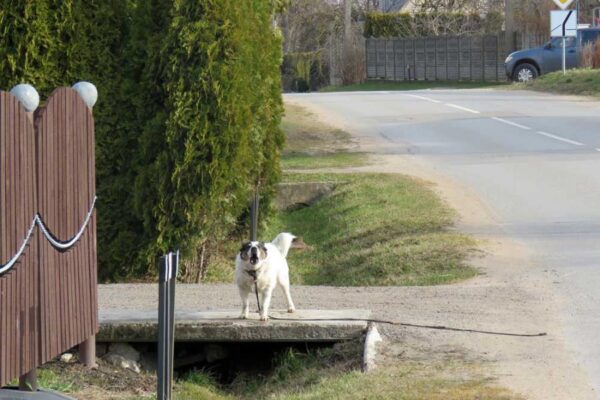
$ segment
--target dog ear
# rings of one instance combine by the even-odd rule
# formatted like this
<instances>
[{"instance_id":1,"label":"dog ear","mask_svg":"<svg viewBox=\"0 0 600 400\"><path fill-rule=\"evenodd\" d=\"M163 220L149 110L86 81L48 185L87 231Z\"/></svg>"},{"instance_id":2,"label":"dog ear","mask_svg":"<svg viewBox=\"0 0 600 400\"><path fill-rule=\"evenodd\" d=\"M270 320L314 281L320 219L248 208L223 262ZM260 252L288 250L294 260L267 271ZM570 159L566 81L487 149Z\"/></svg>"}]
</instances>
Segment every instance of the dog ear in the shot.
<instances>
[{"instance_id":1,"label":"dog ear","mask_svg":"<svg viewBox=\"0 0 600 400\"><path fill-rule=\"evenodd\" d=\"M247 252L251 246L251 242L247 241L249 242L244 242L241 247L239 251L240 253L245 252Z\"/></svg>"},{"instance_id":2,"label":"dog ear","mask_svg":"<svg viewBox=\"0 0 600 400\"><path fill-rule=\"evenodd\" d=\"M264 256L264 258L266 258L268 254L267 248L265 244L262 241L259 245L260 250L263 252Z\"/></svg>"}]
</instances>

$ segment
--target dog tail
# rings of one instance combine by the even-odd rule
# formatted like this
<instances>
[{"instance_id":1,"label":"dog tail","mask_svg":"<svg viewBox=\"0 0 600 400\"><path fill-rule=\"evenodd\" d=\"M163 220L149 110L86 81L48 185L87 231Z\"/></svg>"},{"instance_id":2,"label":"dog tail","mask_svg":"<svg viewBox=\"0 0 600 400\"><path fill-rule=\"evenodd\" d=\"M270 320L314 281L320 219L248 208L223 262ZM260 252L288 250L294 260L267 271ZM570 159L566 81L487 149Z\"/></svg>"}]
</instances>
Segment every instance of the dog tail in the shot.
<instances>
[{"instance_id":1,"label":"dog tail","mask_svg":"<svg viewBox=\"0 0 600 400\"><path fill-rule=\"evenodd\" d=\"M287 257L288 252L291 247L293 242L296 236L290 233L284 232L279 234L273 239L272 244L275 245L284 258Z\"/></svg>"}]
</instances>

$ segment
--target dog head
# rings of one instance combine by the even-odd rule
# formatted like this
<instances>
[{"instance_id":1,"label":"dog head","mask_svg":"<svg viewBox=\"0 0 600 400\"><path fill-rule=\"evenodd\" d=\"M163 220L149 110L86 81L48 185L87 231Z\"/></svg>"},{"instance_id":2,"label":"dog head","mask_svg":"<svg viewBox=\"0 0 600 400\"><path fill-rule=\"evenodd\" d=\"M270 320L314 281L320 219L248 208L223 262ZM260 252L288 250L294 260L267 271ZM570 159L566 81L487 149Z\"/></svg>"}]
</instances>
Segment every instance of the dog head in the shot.
<instances>
[{"instance_id":1,"label":"dog head","mask_svg":"<svg viewBox=\"0 0 600 400\"><path fill-rule=\"evenodd\" d=\"M256 269L257 265L259 264L267 258L267 248L263 242L254 241L243 244L240 250L240 257L243 261L248 263Z\"/></svg>"}]
</instances>

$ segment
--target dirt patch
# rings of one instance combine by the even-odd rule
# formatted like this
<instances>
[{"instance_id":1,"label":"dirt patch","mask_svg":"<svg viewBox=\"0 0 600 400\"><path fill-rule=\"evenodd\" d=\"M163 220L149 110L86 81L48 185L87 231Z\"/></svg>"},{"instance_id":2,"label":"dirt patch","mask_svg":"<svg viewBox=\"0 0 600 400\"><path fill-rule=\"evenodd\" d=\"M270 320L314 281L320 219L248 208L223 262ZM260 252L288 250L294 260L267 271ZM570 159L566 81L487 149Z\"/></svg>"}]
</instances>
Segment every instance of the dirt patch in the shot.
<instances>
[{"instance_id":1,"label":"dirt patch","mask_svg":"<svg viewBox=\"0 0 600 400\"><path fill-rule=\"evenodd\" d=\"M107 363L102 359L97 359L98 368L90 369L77 362L67 363L56 361L51 362L42 367L42 377L47 370L46 375L55 376L62 386L55 389L67 392L69 396L79 399L92 400L109 400L145 396L149 396L156 393L156 376L145 373L138 374L132 371L115 367ZM44 386L48 386L48 382L41 381ZM64 387L70 387L67 391Z\"/></svg>"}]
</instances>

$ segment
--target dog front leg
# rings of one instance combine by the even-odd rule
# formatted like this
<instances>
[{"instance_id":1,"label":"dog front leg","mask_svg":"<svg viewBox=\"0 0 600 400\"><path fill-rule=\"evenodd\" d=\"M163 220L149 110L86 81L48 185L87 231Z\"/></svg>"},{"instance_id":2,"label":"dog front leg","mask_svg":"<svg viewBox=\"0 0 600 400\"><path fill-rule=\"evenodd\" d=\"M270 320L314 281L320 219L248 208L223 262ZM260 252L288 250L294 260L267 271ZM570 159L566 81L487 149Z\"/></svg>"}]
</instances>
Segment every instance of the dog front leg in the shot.
<instances>
[{"instance_id":1,"label":"dog front leg","mask_svg":"<svg viewBox=\"0 0 600 400\"><path fill-rule=\"evenodd\" d=\"M267 321L269 317L269 309L273 291L274 287L270 287L265 289L261 297L262 297L262 307L260 315L260 320L263 321Z\"/></svg>"},{"instance_id":2,"label":"dog front leg","mask_svg":"<svg viewBox=\"0 0 600 400\"><path fill-rule=\"evenodd\" d=\"M242 302L242 312L240 318L244 319L248 319L249 315L249 305L250 301L249 300L251 291L248 288L244 287L240 287L239 289L240 295Z\"/></svg>"}]
</instances>

